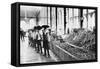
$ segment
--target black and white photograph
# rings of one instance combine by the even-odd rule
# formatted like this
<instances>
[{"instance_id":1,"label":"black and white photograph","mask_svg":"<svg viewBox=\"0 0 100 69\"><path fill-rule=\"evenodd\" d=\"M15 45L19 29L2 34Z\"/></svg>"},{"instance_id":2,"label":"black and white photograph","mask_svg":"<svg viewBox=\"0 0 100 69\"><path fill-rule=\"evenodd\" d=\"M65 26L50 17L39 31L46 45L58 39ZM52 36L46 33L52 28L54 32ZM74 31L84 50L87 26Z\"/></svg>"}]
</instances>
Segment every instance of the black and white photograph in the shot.
<instances>
[{"instance_id":1,"label":"black and white photograph","mask_svg":"<svg viewBox=\"0 0 100 69\"><path fill-rule=\"evenodd\" d=\"M21 64L36 63L52 62L73 61L90 60L95 60L96 58L96 21L96 10L94 9L79 8L57 7L36 6L29 6L21 5L20 8L20 62Z\"/></svg>"},{"instance_id":2,"label":"black and white photograph","mask_svg":"<svg viewBox=\"0 0 100 69\"><path fill-rule=\"evenodd\" d=\"M100 41L100 36L99 38L100 32L100 12L100 0L51 0L2 0L0 3L0 9L1 7L0 16L1 17L0 24L0 33L1 31L0 38L0 69L50 69L100 69L100 49Z\"/></svg>"}]
</instances>

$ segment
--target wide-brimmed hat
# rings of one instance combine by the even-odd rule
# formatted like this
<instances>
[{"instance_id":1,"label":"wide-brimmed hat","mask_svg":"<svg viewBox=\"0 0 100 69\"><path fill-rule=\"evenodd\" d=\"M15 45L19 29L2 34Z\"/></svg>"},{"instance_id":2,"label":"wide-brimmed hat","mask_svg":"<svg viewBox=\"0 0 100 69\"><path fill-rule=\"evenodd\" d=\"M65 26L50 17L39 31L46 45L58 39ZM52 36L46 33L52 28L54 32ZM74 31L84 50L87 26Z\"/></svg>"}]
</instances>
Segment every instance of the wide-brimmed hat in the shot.
<instances>
[{"instance_id":1,"label":"wide-brimmed hat","mask_svg":"<svg viewBox=\"0 0 100 69\"><path fill-rule=\"evenodd\" d=\"M37 26L36 28L37 30L41 30L43 28L41 26Z\"/></svg>"},{"instance_id":2,"label":"wide-brimmed hat","mask_svg":"<svg viewBox=\"0 0 100 69\"><path fill-rule=\"evenodd\" d=\"M37 28L37 26L34 26L34 30L38 29Z\"/></svg>"},{"instance_id":3,"label":"wide-brimmed hat","mask_svg":"<svg viewBox=\"0 0 100 69\"><path fill-rule=\"evenodd\" d=\"M42 28L46 29L47 28L50 26L46 25L42 25Z\"/></svg>"}]
</instances>

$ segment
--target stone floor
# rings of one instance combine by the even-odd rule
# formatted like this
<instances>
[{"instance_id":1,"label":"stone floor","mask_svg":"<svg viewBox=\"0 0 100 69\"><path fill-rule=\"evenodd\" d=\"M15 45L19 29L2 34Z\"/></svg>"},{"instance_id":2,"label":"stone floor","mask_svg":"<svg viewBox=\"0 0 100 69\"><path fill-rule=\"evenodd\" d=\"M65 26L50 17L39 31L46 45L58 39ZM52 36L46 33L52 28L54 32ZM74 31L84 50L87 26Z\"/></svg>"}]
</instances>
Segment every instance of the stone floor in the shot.
<instances>
[{"instance_id":1,"label":"stone floor","mask_svg":"<svg viewBox=\"0 0 100 69\"><path fill-rule=\"evenodd\" d=\"M50 51L50 57L46 57L41 54L36 52L34 49L35 48L30 47L28 44L28 37L25 37L25 41L21 41L20 39L20 47L21 45L20 50L20 54L21 64L30 63L35 63L48 62L55 62L59 61L57 56L54 55L52 51Z\"/></svg>"}]
</instances>

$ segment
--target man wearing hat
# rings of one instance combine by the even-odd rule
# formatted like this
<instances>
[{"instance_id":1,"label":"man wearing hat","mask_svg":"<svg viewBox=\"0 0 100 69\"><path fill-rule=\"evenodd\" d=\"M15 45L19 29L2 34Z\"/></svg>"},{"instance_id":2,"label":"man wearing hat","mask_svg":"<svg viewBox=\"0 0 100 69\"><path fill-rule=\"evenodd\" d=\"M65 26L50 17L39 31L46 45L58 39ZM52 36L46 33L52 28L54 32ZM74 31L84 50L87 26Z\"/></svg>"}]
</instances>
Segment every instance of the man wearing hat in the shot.
<instances>
[{"instance_id":1,"label":"man wearing hat","mask_svg":"<svg viewBox=\"0 0 100 69\"><path fill-rule=\"evenodd\" d=\"M41 26L44 28L43 33L43 42L44 52L44 56L47 56L48 54L48 58L50 56L49 53L49 46L47 32L48 34L47 28L50 26L45 25Z\"/></svg>"},{"instance_id":2,"label":"man wearing hat","mask_svg":"<svg viewBox=\"0 0 100 69\"><path fill-rule=\"evenodd\" d=\"M41 28L42 30L41 26L37 26L37 33L36 40L37 38L37 43L38 53L39 51L42 55L42 47L41 43L42 39L40 32Z\"/></svg>"}]
</instances>

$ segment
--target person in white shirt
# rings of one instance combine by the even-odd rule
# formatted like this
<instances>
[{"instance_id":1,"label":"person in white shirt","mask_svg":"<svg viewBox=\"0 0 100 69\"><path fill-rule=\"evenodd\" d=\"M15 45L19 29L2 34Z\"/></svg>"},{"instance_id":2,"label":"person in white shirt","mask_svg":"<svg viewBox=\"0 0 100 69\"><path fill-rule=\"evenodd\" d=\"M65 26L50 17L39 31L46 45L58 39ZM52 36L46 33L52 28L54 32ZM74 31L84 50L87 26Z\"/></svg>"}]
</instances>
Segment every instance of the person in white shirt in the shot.
<instances>
[{"instance_id":1,"label":"person in white shirt","mask_svg":"<svg viewBox=\"0 0 100 69\"><path fill-rule=\"evenodd\" d=\"M42 47L41 43L42 39L40 32L41 28L41 26L38 26L36 33L36 38L37 42L36 40L37 46L37 51L39 54L39 51L42 55Z\"/></svg>"},{"instance_id":2,"label":"person in white shirt","mask_svg":"<svg viewBox=\"0 0 100 69\"><path fill-rule=\"evenodd\" d=\"M37 31L35 30L37 30L34 26L34 31L32 35L33 39L33 44L35 48L35 51L37 51L37 38L36 40Z\"/></svg>"}]
</instances>

